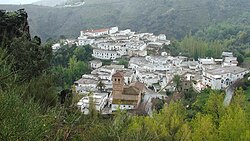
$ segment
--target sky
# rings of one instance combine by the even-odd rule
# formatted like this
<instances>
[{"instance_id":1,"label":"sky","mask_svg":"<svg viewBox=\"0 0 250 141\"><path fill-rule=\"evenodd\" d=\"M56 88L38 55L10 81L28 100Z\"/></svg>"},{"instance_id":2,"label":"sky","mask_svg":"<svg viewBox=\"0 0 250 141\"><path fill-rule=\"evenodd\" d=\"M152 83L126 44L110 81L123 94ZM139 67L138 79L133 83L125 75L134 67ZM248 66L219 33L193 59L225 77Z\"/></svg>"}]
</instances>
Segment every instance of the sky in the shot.
<instances>
[{"instance_id":1,"label":"sky","mask_svg":"<svg viewBox=\"0 0 250 141\"><path fill-rule=\"evenodd\" d=\"M39 0L0 0L0 4L30 4L37 1Z\"/></svg>"}]
</instances>

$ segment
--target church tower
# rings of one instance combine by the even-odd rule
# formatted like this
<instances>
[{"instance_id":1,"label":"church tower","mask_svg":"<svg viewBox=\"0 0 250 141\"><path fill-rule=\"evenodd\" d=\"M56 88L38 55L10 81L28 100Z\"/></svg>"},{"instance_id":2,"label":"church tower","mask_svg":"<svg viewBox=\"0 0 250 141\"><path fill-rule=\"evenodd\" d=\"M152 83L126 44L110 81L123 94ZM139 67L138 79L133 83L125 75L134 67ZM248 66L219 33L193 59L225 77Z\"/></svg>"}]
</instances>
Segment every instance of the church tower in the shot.
<instances>
[{"instance_id":1,"label":"church tower","mask_svg":"<svg viewBox=\"0 0 250 141\"><path fill-rule=\"evenodd\" d=\"M113 95L113 99L121 99L123 91L124 85L124 77L123 72L116 72L112 77L113 91L112 90Z\"/></svg>"}]
</instances>

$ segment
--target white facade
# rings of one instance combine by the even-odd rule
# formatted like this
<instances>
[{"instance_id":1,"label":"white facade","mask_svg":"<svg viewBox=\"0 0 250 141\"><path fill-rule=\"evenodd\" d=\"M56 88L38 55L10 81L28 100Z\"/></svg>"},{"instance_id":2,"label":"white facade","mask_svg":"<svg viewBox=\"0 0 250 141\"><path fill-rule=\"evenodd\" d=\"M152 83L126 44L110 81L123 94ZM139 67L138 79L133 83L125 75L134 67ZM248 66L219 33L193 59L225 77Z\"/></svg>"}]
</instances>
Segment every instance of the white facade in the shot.
<instances>
[{"instance_id":1,"label":"white facade","mask_svg":"<svg viewBox=\"0 0 250 141\"><path fill-rule=\"evenodd\" d=\"M116 111L120 109L121 110L126 110L135 109L136 107L137 106L131 105L121 105L123 104L120 105L116 104L112 104L112 111Z\"/></svg>"},{"instance_id":2,"label":"white facade","mask_svg":"<svg viewBox=\"0 0 250 141\"><path fill-rule=\"evenodd\" d=\"M56 50L61 48L60 43L57 43L52 45L52 50Z\"/></svg>"},{"instance_id":3,"label":"white facade","mask_svg":"<svg viewBox=\"0 0 250 141\"><path fill-rule=\"evenodd\" d=\"M212 58L199 58L198 61L200 65L215 65L216 64L214 59Z\"/></svg>"},{"instance_id":4,"label":"white facade","mask_svg":"<svg viewBox=\"0 0 250 141\"><path fill-rule=\"evenodd\" d=\"M119 29L116 25L116 27L111 27L109 30L109 34L113 34L119 31Z\"/></svg>"},{"instance_id":5,"label":"white facade","mask_svg":"<svg viewBox=\"0 0 250 141\"><path fill-rule=\"evenodd\" d=\"M78 37L78 45L82 46L87 45L93 45L94 43L94 39L88 39L87 36L81 36L83 37Z\"/></svg>"},{"instance_id":6,"label":"white facade","mask_svg":"<svg viewBox=\"0 0 250 141\"><path fill-rule=\"evenodd\" d=\"M133 34L133 32L131 32L131 29L128 29L120 31L120 33L118 34L122 35L126 35Z\"/></svg>"},{"instance_id":7,"label":"white facade","mask_svg":"<svg viewBox=\"0 0 250 141\"><path fill-rule=\"evenodd\" d=\"M128 55L131 56L143 56L141 57L147 56L147 50L141 50L143 51L139 50L135 50L132 49L128 50Z\"/></svg>"},{"instance_id":8,"label":"white facade","mask_svg":"<svg viewBox=\"0 0 250 141\"><path fill-rule=\"evenodd\" d=\"M117 51L122 49L120 48L126 47L126 44L124 43L115 43L106 42L102 43L97 44L97 46L96 47L100 49L107 50L112 50Z\"/></svg>"},{"instance_id":9,"label":"white facade","mask_svg":"<svg viewBox=\"0 0 250 141\"><path fill-rule=\"evenodd\" d=\"M166 40L166 35L165 34L161 34L158 36L158 40Z\"/></svg>"},{"instance_id":10,"label":"white facade","mask_svg":"<svg viewBox=\"0 0 250 141\"><path fill-rule=\"evenodd\" d=\"M231 66L232 67L221 67L210 70L204 70L203 72L203 76L202 83L207 86L209 86L213 89L219 89L217 90L223 89L227 87L237 80L240 79L242 79L246 73L247 74L250 71L248 70L243 68Z\"/></svg>"},{"instance_id":11,"label":"white facade","mask_svg":"<svg viewBox=\"0 0 250 141\"><path fill-rule=\"evenodd\" d=\"M109 29L99 29L95 30L91 30L81 31L80 35L82 36L97 37L104 35L110 34L109 33Z\"/></svg>"},{"instance_id":12,"label":"white facade","mask_svg":"<svg viewBox=\"0 0 250 141\"><path fill-rule=\"evenodd\" d=\"M102 66L102 62L99 60L93 60L89 62L91 63L90 64L91 68L92 68L96 69L101 67Z\"/></svg>"},{"instance_id":13,"label":"white facade","mask_svg":"<svg viewBox=\"0 0 250 141\"><path fill-rule=\"evenodd\" d=\"M237 57L225 57L224 61L222 65L225 66L237 66L238 64Z\"/></svg>"},{"instance_id":14,"label":"white facade","mask_svg":"<svg viewBox=\"0 0 250 141\"><path fill-rule=\"evenodd\" d=\"M91 91L96 91L97 89L98 77L97 77L93 75L82 75L82 78L74 82L76 90L77 93L81 94L85 94Z\"/></svg>"},{"instance_id":15,"label":"white facade","mask_svg":"<svg viewBox=\"0 0 250 141\"><path fill-rule=\"evenodd\" d=\"M222 57L233 57L233 53L231 52L222 52Z\"/></svg>"},{"instance_id":16,"label":"white facade","mask_svg":"<svg viewBox=\"0 0 250 141\"><path fill-rule=\"evenodd\" d=\"M89 114L89 110L91 99L93 100L93 105L94 105L96 110L100 112L102 111L105 106L106 105L107 105L109 100L108 99L108 93L95 93L92 95L87 96L89 95L87 95L82 98L77 104L77 105L84 114Z\"/></svg>"},{"instance_id":17,"label":"white facade","mask_svg":"<svg viewBox=\"0 0 250 141\"><path fill-rule=\"evenodd\" d=\"M116 51L103 50L99 49L94 49L93 52L92 56L95 58L101 59L104 60L114 60L121 57Z\"/></svg>"},{"instance_id":18,"label":"white facade","mask_svg":"<svg viewBox=\"0 0 250 141\"><path fill-rule=\"evenodd\" d=\"M122 70L124 73L124 82L127 86L128 85L133 82L135 75L133 70L129 69L124 69Z\"/></svg>"}]
</instances>

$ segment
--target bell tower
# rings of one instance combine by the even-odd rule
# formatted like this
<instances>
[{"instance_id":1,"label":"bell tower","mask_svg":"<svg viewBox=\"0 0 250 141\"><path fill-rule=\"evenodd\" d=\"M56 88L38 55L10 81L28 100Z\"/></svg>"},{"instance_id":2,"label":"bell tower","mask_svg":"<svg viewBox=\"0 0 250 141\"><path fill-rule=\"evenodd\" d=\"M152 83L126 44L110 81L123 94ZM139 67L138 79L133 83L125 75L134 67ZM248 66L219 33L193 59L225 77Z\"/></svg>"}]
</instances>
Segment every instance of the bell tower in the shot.
<instances>
[{"instance_id":1,"label":"bell tower","mask_svg":"<svg viewBox=\"0 0 250 141\"><path fill-rule=\"evenodd\" d=\"M124 77L123 72L116 72L112 77L113 91L112 90L113 95L113 99L117 99L121 98L123 92L124 82Z\"/></svg>"}]
</instances>

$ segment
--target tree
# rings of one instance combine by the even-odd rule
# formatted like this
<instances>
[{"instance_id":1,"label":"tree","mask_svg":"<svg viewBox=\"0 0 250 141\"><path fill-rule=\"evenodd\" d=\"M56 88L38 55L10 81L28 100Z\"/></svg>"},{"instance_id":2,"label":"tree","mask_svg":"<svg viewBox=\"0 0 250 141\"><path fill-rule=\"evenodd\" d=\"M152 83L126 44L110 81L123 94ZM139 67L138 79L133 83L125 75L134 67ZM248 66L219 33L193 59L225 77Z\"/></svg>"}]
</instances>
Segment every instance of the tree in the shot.
<instances>
[{"instance_id":1,"label":"tree","mask_svg":"<svg viewBox=\"0 0 250 141\"><path fill-rule=\"evenodd\" d=\"M44 46L40 46L39 43L39 39L38 37L32 41L26 40L26 37L20 37L22 38L17 38L13 40L13 41L7 49L6 47L7 52L13 57L9 58L9 62L13 62L13 70L16 71L20 71L19 79L23 81L24 80L29 80L33 78L31 77L36 77L40 75L47 69L50 67L50 61L52 54L52 49L46 45Z\"/></svg>"},{"instance_id":2,"label":"tree","mask_svg":"<svg viewBox=\"0 0 250 141\"><path fill-rule=\"evenodd\" d=\"M204 107L204 111L206 114L210 114L213 118L212 117L214 124L215 122L216 128L219 127L219 123L221 118L224 114L225 112L225 108L223 104L224 96L224 94L219 94L213 91L212 91L209 96L208 100L207 100L205 105Z\"/></svg>"},{"instance_id":3,"label":"tree","mask_svg":"<svg viewBox=\"0 0 250 141\"><path fill-rule=\"evenodd\" d=\"M124 65L125 68L128 68L129 61L128 61L125 59L119 59L118 61L118 65Z\"/></svg>"},{"instance_id":4,"label":"tree","mask_svg":"<svg viewBox=\"0 0 250 141\"><path fill-rule=\"evenodd\" d=\"M227 110L224 116L222 117L221 118L219 130L219 140L239 140L239 136L240 138L248 129L249 131L249 122L243 109L238 106L234 105L234 107L230 106ZM250 139L249 137L248 140Z\"/></svg>"},{"instance_id":5,"label":"tree","mask_svg":"<svg viewBox=\"0 0 250 141\"><path fill-rule=\"evenodd\" d=\"M170 102L170 104L162 109L159 114L157 114L153 115L154 121L156 125L156 129L157 128L155 132L158 134L158 139L156 140L164 140L162 139L169 140L177 140L177 138L180 138L180 132L179 132L182 127L183 125L184 127L186 114L184 107L180 102ZM154 132L154 129L153 130Z\"/></svg>"},{"instance_id":6,"label":"tree","mask_svg":"<svg viewBox=\"0 0 250 141\"><path fill-rule=\"evenodd\" d=\"M153 98L152 101L152 108L158 112L163 108L165 103L164 99L157 98Z\"/></svg>"},{"instance_id":7,"label":"tree","mask_svg":"<svg viewBox=\"0 0 250 141\"><path fill-rule=\"evenodd\" d=\"M218 140L217 135L217 130L215 124L214 126L213 117L210 115L203 115L200 113L198 113L195 118L196 119L193 119L191 123L192 123L192 130L193 128L192 135L192 140L199 141L205 141L205 140L209 141Z\"/></svg>"},{"instance_id":8,"label":"tree","mask_svg":"<svg viewBox=\"0 0 250 141\"><path fill-rule=\"evenodd\" d=\"M87 57L85 56L86 52L84 48L85 47L80 47L82 46L78 47L74 50L74 54L78 60L85 61L83 60L88 59L84 57Z\"/></svg>"},{"instance_id":9,"label":"tree","mask_svg":"<svg viewBox=\"0 0 250 141\"><path fill-rule=\"evenodd\" d=\"M181 79L180 81L181 77L178 75L174 75L173 81L175 85L177 91L179 91L180 83L181 85Z\"/></svg>"},{"instance_id":10,"label":"tree","mask_svg":"<svg viewBox=\"0 0 250 141\"><path fill-rule=\"evenodd\" d=\"M102 93L104 88L105 90L105 86L106 87L104 83L100 80L99 82L98 80L97 87Z\"/></svg>"},{"instance_id":11,"label":"tree","mask_svg":"<svg viewBox=\"0 0 250 141\"><path fill-rule=\"evenodd\" d=\"M241 54L237 56L237 60L239 64L241 64L245 61L244 60L243 54L242 56Z\"/></svg>"}]
</instances>

